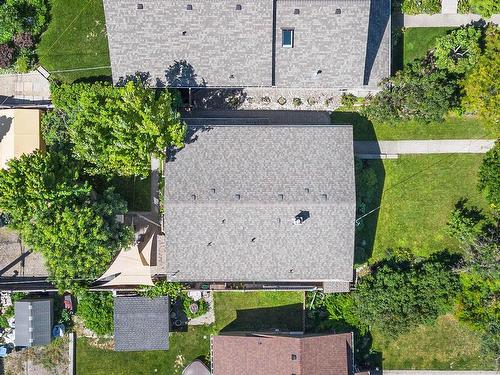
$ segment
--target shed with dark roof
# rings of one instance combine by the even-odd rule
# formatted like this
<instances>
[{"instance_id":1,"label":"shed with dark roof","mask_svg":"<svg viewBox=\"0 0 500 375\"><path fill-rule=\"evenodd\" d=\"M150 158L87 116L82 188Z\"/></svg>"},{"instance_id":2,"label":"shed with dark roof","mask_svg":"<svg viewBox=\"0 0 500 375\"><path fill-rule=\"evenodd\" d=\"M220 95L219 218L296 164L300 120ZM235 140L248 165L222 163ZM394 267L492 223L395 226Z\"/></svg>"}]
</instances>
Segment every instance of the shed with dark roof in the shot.
<instances>
[{"instance_id":1,"label":"shed with dark roof","mask_svg":"<svg viewBox=\"0 0 500 375\"><path fill-rule=\"evenodd\" d=\"M339 282L347 289L353 275L354 233L355 229L355 189L352 126L269 126L216 126L190 129L191 135L184 148L172 155L165 168L165 208L166 271L169 281L271 282Z\"/></svg>"},{"instance_id":2,"label":"shed with dark roof","mask_svg":"<svg viewBox=\"0 0 500 375\"><path fill-rule=\"evenodd\" d=\"M28 347L38 345L46 345L50 343L52 336L53 314L53 299L25 299L15 302L14 306L15 314L15 346Z\"/></svg>"},{"instance_id":3,"label":"shed with dark roof","mask_svg":"<svg viewBox=\"0 0 500 375\"><path fill-rule=\"evenodd\" d=\"M168 297L151 298L135 296L117 296L114 300L114 338L116 351L136 351L159 350L168 350L169 346L169 324L170 320L169 313L170 305Z\"/></svg>"}]
</instances>

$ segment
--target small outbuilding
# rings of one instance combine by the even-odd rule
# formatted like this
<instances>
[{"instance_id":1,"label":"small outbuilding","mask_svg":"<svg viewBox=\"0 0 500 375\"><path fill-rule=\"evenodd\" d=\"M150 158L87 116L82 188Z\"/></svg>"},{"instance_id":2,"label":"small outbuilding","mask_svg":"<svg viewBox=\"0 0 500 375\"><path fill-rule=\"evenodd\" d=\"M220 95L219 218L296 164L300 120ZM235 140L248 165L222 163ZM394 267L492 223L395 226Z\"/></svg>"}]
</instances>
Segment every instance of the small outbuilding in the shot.
<instances>
[{"instance_id":1,"label":"small outbuilding","mask_svg":"<svg viewBox=\"0 0 500 375\"><path fill-rule=\"evenodd\" d=\"M170 316L169 318L170 304L168 297L149 298L138 296L117 296L114 300L114 331L115 351L137 351L160 350L168 350L169 346L169 328Z\"/></svg>"},{"instance_id":2,"label":"small outbuilding","mask_svg":"<svg viewBox=\"0 0 500 375\"><path fill-rule=\"evenodd\" d=\"M203 362L197 359L198 360L196 360L192 362L183 370L182 375L211 375L211 371L207 368Z\"/></svg>"},{"instance_id":3,"label":"small outbuilding","mask_svg":"<svg viewBox=\"0 0 500 375\"><path fill-rule=\"evenodd\" d=\"M21 347L29 347L37 345L48 345L51 341L51 331L53 323L53 300L49 298L44 299L25 299L15 302L15 345Z\"/></svg>"}]
</instances>

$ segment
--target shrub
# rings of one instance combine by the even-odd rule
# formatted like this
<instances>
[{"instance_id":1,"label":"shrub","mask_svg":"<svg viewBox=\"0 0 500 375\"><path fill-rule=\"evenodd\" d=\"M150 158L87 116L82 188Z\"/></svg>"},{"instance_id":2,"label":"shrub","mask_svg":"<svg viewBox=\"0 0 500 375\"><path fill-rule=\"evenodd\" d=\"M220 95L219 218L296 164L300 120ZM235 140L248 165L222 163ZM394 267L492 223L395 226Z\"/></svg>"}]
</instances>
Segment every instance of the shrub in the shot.
<instances>
[{"instance_id":1,"label":"shrub","mask_svg":"<svg viewBox=\"0 0 500 375\"><path fill-rule=\"evenodd\" d=\"M481 52L480 43L481 31L471 26L454 30L450 33L437 39L435 44L434 55L436 58L436 66L442 69L445 69L452 73L464 73L471 69L476 64Z\"/></svg>"},{"instance_id":2,"label":"shrub","mask_svg":"<svg viewBox=\"0 0 500 375\"><path fill-rule=\"evenodd\" d=\"M382 90L374 96L367 98L367 104L361 112L373 122L388 123L413 119L428 122L441 120L444 116L455 103L458 86L457 82L441 70L437 70L423 61L416 61L403 70L396 73L394 77L382 81Z\"/></svg>"},{"instance_id":3,"label":"shrub","mask_svg":"<svg viewBox=\"0 0 500 375\"><path fill-rule=\"evenodd\" d=\"M174 282L170 282L161 280L163 281L157 281L154 286L144 286L138 290L138 293L143 296L150 298L160 297L164 296L168 296L175 299L181 296L186 292L182 284Z\"/></svg>"},{"instance_id":4,"label":"shrub","mask_svg":"<svg viewBox=\"0 0 500 375\"><path fill-rule=\"evenodd\" d=\"M23 32L18 34L14 35L13 40L15 46L19 48L30 48L34 46L34 43L33 38L31 33L27 32Z\"/></svg>"},{"instance_id":5,"label":"shrub","mask_svg":"<svg viewBox=\"0 0 500 375\"><path fill-rule=\"evenodd\" d=\"M183 309L186 315L189 319L191 319L204 315L208 310L208 303L203 299L196 301L188 297L186 297L183 301ZM190 306L193 304L197 305L197 310L196 312L192 312L190 308Z\"/></svg>"},{"instance_id":6,"label":"shrub","mask_svg":"<svg viewBox=\"0 0 500 375\"><path fill-rule=\"evenodd\" d=\"M487 18L491 17L494 14L500 13L500 3L496 0L469 0L471 9L473 13L477 13Z\"/></svg>"},{"instance_id":7,"label":"shrub","mask_svg":"<svg viewBox=\"0 0 500 375\"><path fill-rule=\"evenodd\" d=\"M10 42L15 34L22 31L22 24L17 12L16 8L9 3L5 2L0 4L0 43Z\"/></svg>"},{"instance_id":8,"label":"shrub","mask_svg":"<svg viewBox=\"0 0 500 375\"><path fill-rule=\"evenodd\" d=\"M402 251L373 266L370 274L361 278L355 293L355 301L357 309L357 315L362 323L369 326L375 327L392 335L396 335L420 324L433 322L438 316L451 310L459 289L458 276L450 270L453 264L447 259L439 260L440 255L444 258L443 254L435 255L427 260L416 260L409 251Z\"/></svg>"},{"instance_id":9,"label":"shrub","mask_svg":"<svg viewBox=\"0 0 500 375\"><path fill-rule=\"evenodd\" d=\"M490 204L500 210L500 140L497 140L493 148L486 153L479 171L479 180L478 187L483 193Z\"/></svg>"},{"instance_id":10,"label":"shrub","mask_svg":"<svg viewBox=\"0 0 500 375\"><path fill-rule=\"evenodd\" d=\"M48 6L46 0L6 0L15 8L18 18L22 24L22 30L30 32L34 35L40 35L44 30L48 20Z\"/></svg>"},{"instance_id":11,"label":"shrub","mask_svg":"<svg viewBox=\"0 0 500 375\"><path fill-rule=\"evenodd\" d=\"M471 12L470 0L458 0L458 13L461 14L466 14Z\"/></svg>"},{"instance_id":12,"label":"shrub","mask_svg":"<svg viewBox=\"0 0 500 375\"><path fill-rule=\"evenodd\" d=\"M261 102L264 104L266 104L266 105L271 103L271 99L268 97L266 96L261 98Z\"/></svg>"},{"instance_id":13,"label":"shrub","mask_svg":"<svg viewBox=\"0 0 500 375\"><path fill-rule=\"evenodd\" d=\"M4 315L0 315L0 329L4 329L9 327L9 324L7 319Z\"/></svg>"},{"instance_id":14,"label":"shrub","mask_svg":"<svg viewBox=\"0 0 500 375\"><path fill-rule=\"evenodd\" d=\"M347 109L351 109L354 105L355 104L357 99L356 96L350 93L343 93L341 99L341 105L347 108Z\"/></svg>"},{"instance_id":15,"label":"shrub","mask_svg":"<svg viewBox=\"0 0 500 375\"><path fill-rule=\"evenodd\" d=\"M403 13L410 14L430 14L439 13L441 10L441 0L403 0L402 9Z\"/></svg>"},{"instance_id":16,"label":"shrub","mask_svg":"<svg viewBox=\"0 0 500 375\"><path fill-rule=\"evenodd\" d=\"M302 100L299 98L293 98L293 101L292 102L295 107L298 107L302 105Z\"/></svg>"},{"instance_id":17,"label":"shrub","mask_svg":"<svg viewBox=\"0 0 500 375\"><path fill-rule=\"evenodd\" d=\"M85 327L91 330L99 336L112 334L114 326L113 316L114 306L112 292L87 292L78 297L78 301L76 314L83 319Z\"/></svg>"},{"instance_id":18,"label":"shrub","mask_svg":"<svg viewBox=\"0 0 500 375\"><path fill-rule=\"evenodd\" d=\"M21 54L17 59L14 66L17 73L28 73L30 70L30 57L24 54Z\"/></svg>"},{"instance_id":19,"label":"shrub","mask_svg":"<svg viewBox=\"0 0 500 375\"><path fill-rule=\"evenodd\" d=\"M282 96L280 96L277 100L278 104L282 105L282 106L286 104L287 100Z\"/></svg>"},{"instance_id":20,"label":"shrub","mask_svg":"<svg viewBox=\"0 0 500 375\"><path fill-rule=\"evenodd\" d=\"M0 44L0 68L7 68L11 66L13 62L14 53L14 49L8 46L10 45L6 44Z\"/></svg>"},{"instance_id":21,"label":"shrub","mask_svg":"<svg viewBox=\"0 0 500 375\"><path fill-rule=\"evenodd\" d=\"M316 98L312 97L309 97L307 100L308 105L312 106L316 104L317 102Z\"/></svg>"}]
</instances>

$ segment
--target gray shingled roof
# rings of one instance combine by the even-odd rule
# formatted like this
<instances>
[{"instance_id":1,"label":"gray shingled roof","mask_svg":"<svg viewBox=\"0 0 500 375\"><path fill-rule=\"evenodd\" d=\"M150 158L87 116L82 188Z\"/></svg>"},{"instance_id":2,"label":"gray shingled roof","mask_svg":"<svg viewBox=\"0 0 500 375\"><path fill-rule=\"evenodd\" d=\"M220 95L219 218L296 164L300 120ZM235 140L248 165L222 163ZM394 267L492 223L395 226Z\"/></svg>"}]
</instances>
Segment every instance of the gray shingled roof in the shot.
<instances>
[{"instance_id":1,"label":"gray shingled roof","mask_svg":"<svg viewBox=\"0 0 500 375\"><path fill-rule=\"evenodd\" d=\"M167 277L172 280L191 281L289 281L352 280L354 242L355 196L352 126L270 126L217 126L206 129L192 127L192 140L166 164L165 179L165 226ZM294 218L302 211L308 211L309 217L300 225L293 225Z\"/></svg>"},{"instance_id":2,"label":"gray shingled roof","mask_svg":"<svg viewBox=\"0 0 500 375\"><path fill-rule=\"evenodd\" d=\"M53 299L23 299L23 300L15 302L14 306L15 312L15 346L28 347L35 345L46 345L51 343L53 319Z\"/></svg>"},{"instance_id":3,"label":"gray shingled roof","mask_svg":"<svg viewBox=\"0 0 500 375\"><path fill-rule=\"evenodd\" d=\"M390 0L276 0L209 0L150 0L146 1L130 0L104 0L105 11L113 78L115 84L121 78L139 71L150 73L153 78L172 86L227 86L231 87L260 86L297 87L359 87L366 83L372 86L390 73ZM282 28L294 28L294 48L282 48ZM138 2L143 4L143 9L137 9ZM192 10L187 10L187 4L192 5ZM241 5L241 10L236 10L236 4ZM299 9L300 14L294 14L294 9Z\"/></svg>"},{"instance_id":4,"label":"gray shingled roof","mask_svg":"<svg viewBox=\"0 0 500 375\"><path fill-rule=\"evenodd\" d=\"M169 297L161 297L152 299L144 297L128 296L120 296L114 298L114 338L116 351L135 351L158 350L167 350L169 347Z\"/></svg>"}]
</instances>

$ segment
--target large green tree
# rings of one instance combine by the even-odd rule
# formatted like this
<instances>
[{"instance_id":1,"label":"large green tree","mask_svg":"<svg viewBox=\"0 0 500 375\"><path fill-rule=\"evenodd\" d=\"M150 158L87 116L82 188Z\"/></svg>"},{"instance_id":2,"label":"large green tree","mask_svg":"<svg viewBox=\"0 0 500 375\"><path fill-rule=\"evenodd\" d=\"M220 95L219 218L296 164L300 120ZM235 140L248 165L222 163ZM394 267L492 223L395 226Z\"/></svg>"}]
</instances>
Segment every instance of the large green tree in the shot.
<instances>
[{"instance_id":1,"label":"large green tree","mask_svg":"<svg viewBox=\"0 0 500 375\"><path fill-rule=\"evenodd\" d=\"M468 26L457 29L448 34L437 39L434 50L434 55L436 59L435 65L441 69L445 69L452 73L464 73L471 69L476 63L481 53L480 43L481 35L481 30L472 26Z\"/></svg>"},{"instance_id":2,"label":"large green tree","mask_svg":"<svg viewBox=\"0 0 500 375\"><path fill-rule=\"evenodd\" d=\"M446 71L438 70L426 62L416 61L410 65L406 66L404 70L396 73L394 77L382 81L382 90L367 100L367 105L362 112L372 121L387 123L413 119L420 120L425 122L439 120L443 117L454 103L454 96L458 87L455 81L446 75Z\"/></svg>"},{"instance_id":3,"label":"large green tree","mask_svg":"<svg viewBox=\"0 0 500 375\"><path fill-rule=\"evenodd\" d=\"M130 229L115 221L115 215L126 213L126 203L110 189L106 190L99 194L92 190L89 184L80 180L80 165L60 153L46 153L36 152L10 161L8 169L0 171L0 209L11 217L13 226L18 229L24 242L32 249L42 253L54 284L61 290L69 289L77 291L85 287L103 273L117 251L128 244L131 239Z\"/></svg>"},{"instance_id":4,"label":"large green tree","mask_svg":"<svg viewBox=\"0 0 500 375\"><path fill-rule=\"evenodd\" d=\"M500 29L496 25L490 25L486 28L485 45L484 51L477 63L462 82L464 95L462 102L463 107L468 111L476 113L482 118L495 126L499 126L500 118Z\"/></svg>"},{"instance_id":5,"label":"large green tree","mask_svg":"<svg viewBox=\"0 0 500 375\"><path fill-rule=\"evenodd\" d=\"M500 140L497 140L493 148L486 153L479 171L479 178L478 187L484 194L489 203L495 208L500 211Z\"/></svg>"},{"instance_id":6,"label":"large green tree","mask_svg":"<svg viewBox=\"0 0 500 375\"><path fill-rule=\"evenodd\" d=\"M67 125L70 140L73 145L73 152L77 158L86 162L91 166L87 170L95 174L130 176L135 175L147 177L150 170L151 155L162 157L168 146L182 147L186 129L180 120L179 115L172 107L172 95L167 91L155 91L147 88L141 79L130 81L120 88L103 83L66 85L54 86L52 90L52 100L57 109L61 111Z\"/></svg>"}]
</instances>

